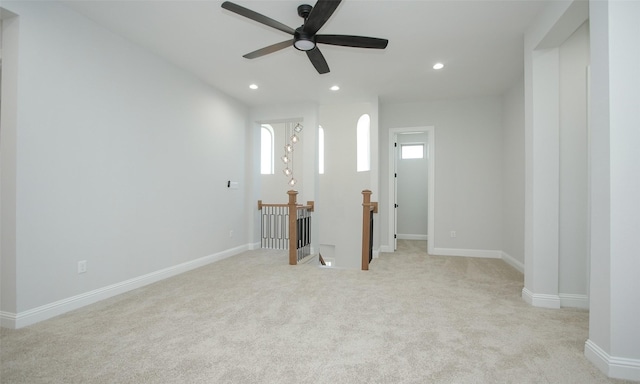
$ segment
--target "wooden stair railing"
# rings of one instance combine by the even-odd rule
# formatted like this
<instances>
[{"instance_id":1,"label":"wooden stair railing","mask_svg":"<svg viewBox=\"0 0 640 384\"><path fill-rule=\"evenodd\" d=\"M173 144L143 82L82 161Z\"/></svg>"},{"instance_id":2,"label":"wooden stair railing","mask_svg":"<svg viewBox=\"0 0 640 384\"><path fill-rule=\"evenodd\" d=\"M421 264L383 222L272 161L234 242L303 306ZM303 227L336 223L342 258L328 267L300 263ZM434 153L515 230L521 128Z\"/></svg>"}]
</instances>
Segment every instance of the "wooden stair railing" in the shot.
<instances>
[{"instance_id":1,"label":"wooden stair railing","mask_svg":"<svg viewBox=\"0 0 640 384\"><path fill-rule=\"evenodd\" d=\"M297 204L296 200L298 192L294 190L287 191L289 198L288 204L266 204L259 200L257 209L261 210L265 207L274 208L281 210L277 217L283 217L285 212L288 217L287 221L288 231L287 237L279 238L278 243L286 241L289 251L289 265L296 265L300 257L302 248L310 246L310 235L311 225L309 212L314 212L314 201L307 201L307 205ZM261 228L261 246L265 248L265 230L271 234L274 229L272 228L267 229ZM261 227L265 226L265 220L262 219ZM282 248L278 247L275 249L285 249L284 246ZM283 228L275 228L276 231ZM274 224L269 221L269 225Z\"/></svg>"},{"instance_id":2,"label":"wooden stair railing","mask_svg":"<svg viewBox=\"0 0 640 384\"><path fill-rule=\"evenodd\" d=\"M303 222L301 218L298 217L298 210L304 210L306 214L314 211L314 201L307 201L307 205L300 205L296 203L298 191L291 190L287 192L289 197L289 201L288 205L289 209L289 265L297 265L297 261L301 259L299 252L299 249L310 244L310 222ZM304 218L310 220L310 215Z\"/></svg>"},{"instance_id":3,"label":"wooden stair railing","mask_svg":"<svg viewBox=\"0 0 640 384\"><path fill-rule=\"evenodd\" d=\"M287 229L288 223L288 204L267 204L262 202L262 200L258 200L258 210L262 211L260 228L261 248L274 249L287 249L288 245L288 233Z\"/></svg>"},{"instance_id":4,"label":"wooden stair railing","mask_svg":"<svg viewBox=\"0 0 640 384\"><path fill-rule=\"evenodd\" d=\"M362 193L363 197L363 201L362 205L363 209L362 220L362 270L368 270L373 256L373 227L374 223L373 218L373 214L378 212L378 202L370 202L372 192L369 190L363 190Z\"/></svg>"}]
</instances>

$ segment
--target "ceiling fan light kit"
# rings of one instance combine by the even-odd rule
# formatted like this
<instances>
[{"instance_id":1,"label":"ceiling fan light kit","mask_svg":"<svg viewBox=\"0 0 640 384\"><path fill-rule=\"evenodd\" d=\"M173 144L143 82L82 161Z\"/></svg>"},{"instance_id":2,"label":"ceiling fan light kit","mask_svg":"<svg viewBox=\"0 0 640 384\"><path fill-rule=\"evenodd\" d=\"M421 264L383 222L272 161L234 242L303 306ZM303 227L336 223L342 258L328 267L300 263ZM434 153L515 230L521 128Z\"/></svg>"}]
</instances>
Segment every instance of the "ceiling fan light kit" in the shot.
<instances>
[{"instance_id":1,"label":"ceiling fan light kit","mask_svg":"<svg viewBox=\"0 0 640 384\"><path fill-rule=\"evenodd\" d=\"M295 48L301 51L307 51L311 50L316 47L314 36L311 36L302 30L302 28L298 28L294 35L294 42L293 44Z\"/></svg>"},{"instance_id":2,"label":"ceiling fan light kit","mask_svg":"<svg viewBox=\"0 0 640 384\"><path fill-rule=\"evenodd\" d=\"M329 73L329 67L317 44L326 44L360 48L383 49L388 45L388 40L379 38L347 35L315 35L333 14L342 0L318 0L314 6L303 4L297 7L298 15L304 19L303 25L295 29L261 14L228 1L222 2L222 8L237 14L286 33L292 35L293 39L277 43L243 55L244 58L253 59L278 51L292 45L298 50L306 52L309 59L319 74Z\"/></svg>"}]
</instances>

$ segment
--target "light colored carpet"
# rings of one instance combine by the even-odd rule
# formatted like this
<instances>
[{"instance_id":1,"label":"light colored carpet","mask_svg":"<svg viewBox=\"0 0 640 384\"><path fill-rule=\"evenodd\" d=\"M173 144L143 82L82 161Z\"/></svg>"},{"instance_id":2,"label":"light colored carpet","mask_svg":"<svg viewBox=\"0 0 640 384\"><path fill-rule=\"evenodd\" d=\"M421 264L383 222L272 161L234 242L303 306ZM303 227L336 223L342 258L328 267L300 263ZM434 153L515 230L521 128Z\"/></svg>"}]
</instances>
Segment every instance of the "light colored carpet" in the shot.
<instances>
[{"instance_id":1,"label":"light colored carpet","mask_svg":"<svg viewBox=\"0 0 640 384\"><path fill-rule=\"evenodd\" d=\"M287 255L281 251L251 251L20 330L1 329L0 383L431 383L622 383L605 377L584 358L583 351L588 332L588 312L574 309L551 310L530 307L520 299L524 276L500 260L427 256L425 241L400 241L400 251L375 258L369 271L329 269L310 265L287 266Z\"/></svg>"}]
</instances>

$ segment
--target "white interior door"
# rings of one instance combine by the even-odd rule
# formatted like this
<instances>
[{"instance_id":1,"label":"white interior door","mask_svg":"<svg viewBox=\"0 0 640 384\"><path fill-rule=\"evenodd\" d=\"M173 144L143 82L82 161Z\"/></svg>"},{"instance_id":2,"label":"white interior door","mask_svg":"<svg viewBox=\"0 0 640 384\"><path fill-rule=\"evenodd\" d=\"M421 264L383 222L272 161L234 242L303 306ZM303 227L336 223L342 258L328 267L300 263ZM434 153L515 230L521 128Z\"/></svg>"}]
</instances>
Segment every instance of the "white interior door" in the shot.
<instances>
[{"instance_id":1,"label":"white interior door","mask_svg":"<svg viewBox=\"0 0 640 384\"><path fill-rule=\"evenodd\" d=\"M393 198L393 222L394 222L393 226L394 230L393 237L393 250L396 251L397 247L398 209L397 198L398 194L397 187L397 170L399 155L399 148L397 142L397 134L394 134L394 151L393 155L394 159L393 164L394 164L393 171L393 191L394 189Z\"/></svg>"},{"instance_id":2,"label":"white interior door","mask_svg":"<svg viewBox=\"0 0 640 384\"><path fill-rule=\"evenodd\" d=\"M406 239L411 240L427 240L428 230L428 167L427 132L406 132L397 135L397 158L396 177L397 191L396 200L398 205L397 212L396 236L398 240Z\"/></svg>"},{"instance_id":3,"label":"white interior door","mask_svg":"<svg viewBox=\"0 0 640 384\"><path fill-rule=\"evenodd\" d=\"M398 179L397 177L400 152L398 141L398 135L411 132L427 132L426 148L426 152L428 168L427 175L427 249L430 254L435 254L435 211L434 207L435 203L435 150L436 146L435 133L435 127L431 126L423 127L390 128L388 140L389 148L389 154L388 158L389 162L388 205L390 215L387 221L388 225L388 252L394 252L397 248L398 206Z\"/></svg>"}]
</instances>

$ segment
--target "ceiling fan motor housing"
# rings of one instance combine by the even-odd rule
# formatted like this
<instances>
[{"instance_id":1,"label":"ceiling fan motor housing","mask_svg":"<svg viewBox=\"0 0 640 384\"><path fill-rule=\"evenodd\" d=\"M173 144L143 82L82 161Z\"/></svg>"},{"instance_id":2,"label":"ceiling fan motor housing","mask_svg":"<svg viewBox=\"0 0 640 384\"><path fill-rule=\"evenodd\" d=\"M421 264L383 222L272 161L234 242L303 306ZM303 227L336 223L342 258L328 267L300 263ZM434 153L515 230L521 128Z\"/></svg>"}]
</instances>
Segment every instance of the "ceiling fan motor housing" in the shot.
<instances>
[{"instance_id":1,"label":"ceiling fan motor housing","mask_svg":"<svg viewBox=\"0 0 640 384\"><path fill-rule=\"evenodd\" d=\"M294 42L293 44L296 49L303 51L307 51L312 49L316 47L315 35L312 35L304 31L302 26L295 30L294 38Z\"/></svg>"},{"instance_id":2,"label":"ceiling fan motor housing","mask_svg":"<svg viewBox=\"0 0 640 384\"><path fill-rule=\"evenodd\" d=\"M314 49L316 44L315 40L315 36L304 31L304 25L295 30L294 37L294 42L293 44L295 48L301 51L308 51ZM313 8L311 5L306 4L302 4L298 6L297 11L299 16L305 19L305 23Z\"/></svg>"}]
</instances>

